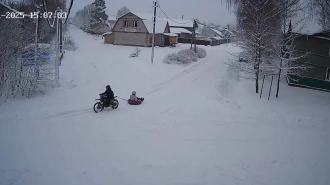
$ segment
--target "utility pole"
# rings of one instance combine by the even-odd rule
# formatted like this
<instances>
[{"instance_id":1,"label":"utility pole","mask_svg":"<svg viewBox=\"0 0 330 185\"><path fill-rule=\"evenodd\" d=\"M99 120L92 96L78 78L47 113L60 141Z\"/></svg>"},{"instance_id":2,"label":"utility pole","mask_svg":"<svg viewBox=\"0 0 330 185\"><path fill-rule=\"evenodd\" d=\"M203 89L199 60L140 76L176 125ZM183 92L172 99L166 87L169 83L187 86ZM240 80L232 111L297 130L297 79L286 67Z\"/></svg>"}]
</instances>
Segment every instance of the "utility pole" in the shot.
<instances>
[{"instance_id":1,"label":"utility pole","mask_svg":"<svg viewBox=\"0 0 330 185\"><path fill-rule=\"evenodd\" d=\"M229 27L229 23L227 26L228 35L227 38L227 43L229 43L230 36Z\"/></svg>"},{"instance_id":2,"label":"utility pole","mask_svg":"<svg viewBox=\"0 0 330 185\"><path fill-rule=\"evenodd\" d=\"M60 20L59 27L60 31L59 32L59 39L60 53L62 54L63 53L62 48L63 50L63 22L64 21Z\"/></svg>"},{"instance_id":3,"label":"utility pole","mask_svg":"<svg viewBox=\"0 0 330 185\"><path fill-rule=\"evenodd\" d=\"M36 20L35 38L35 46L34 57L34 61L35 69L37 69L38 65L37 63L38 57L37 58L38 48L38 35L39 27L40 13L40 9L39 5L36 5L37 13L38 16Z\"/></svg>"},{"instance_id":4,"label":"utility pole","mask_svg":"<svg viewBox=\"0 0 330 185\"><path fill-rule=\"evenodd\" d=\"M154 57L154 53L155 37L155 33L156 15L157 1L154 1L153 4L154 9L153 24L153 29L152 44L152 50L151 63L153 64Z\"/></svg>"},{"instance_id":5,"label":"utility pole","mask_svg":"<svg viewBox=\"0 0 330 185\"><path fill-rule=\"evenodd\" d=\"M196 19L194 19L193 26L193 30L194 44L194 52L197 53L196 40L196 30L195 32L197 24Z\"/></svg>"},{"instance_id":6,"label":"utility pole","mask_svg":"<svg viewBox=\"0 0 330 185\"><path fill-rule=\"evenodd\" d=\"M56 18L56 52L55 67L55 78L57 84L59 77L59 22L58 13L60 12L60 8L58 7L56 11L56 16L55 14Z\"/></svg>"}]
</instances>

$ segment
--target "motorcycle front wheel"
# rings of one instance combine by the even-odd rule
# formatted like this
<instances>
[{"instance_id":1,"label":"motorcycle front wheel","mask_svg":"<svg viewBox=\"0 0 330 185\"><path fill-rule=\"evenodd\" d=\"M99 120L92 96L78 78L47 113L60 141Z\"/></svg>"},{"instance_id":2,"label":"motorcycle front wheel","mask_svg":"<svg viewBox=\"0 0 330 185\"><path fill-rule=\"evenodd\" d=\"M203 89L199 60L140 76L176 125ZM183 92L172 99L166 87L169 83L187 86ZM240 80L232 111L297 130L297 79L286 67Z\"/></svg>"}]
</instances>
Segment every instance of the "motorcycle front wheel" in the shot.
<instances>
[{"instance_id":1,"label":"motorcycle front wheel","mask_svg":"<svg viewBox=\"0 0 330 185\"><path fill-rule=\"evenodd\" d=\"M100 112L104 109L103 105L99 102L98 102L94 104L93 108L95 113L99 113Z\"/></svg>"}]
</instances>

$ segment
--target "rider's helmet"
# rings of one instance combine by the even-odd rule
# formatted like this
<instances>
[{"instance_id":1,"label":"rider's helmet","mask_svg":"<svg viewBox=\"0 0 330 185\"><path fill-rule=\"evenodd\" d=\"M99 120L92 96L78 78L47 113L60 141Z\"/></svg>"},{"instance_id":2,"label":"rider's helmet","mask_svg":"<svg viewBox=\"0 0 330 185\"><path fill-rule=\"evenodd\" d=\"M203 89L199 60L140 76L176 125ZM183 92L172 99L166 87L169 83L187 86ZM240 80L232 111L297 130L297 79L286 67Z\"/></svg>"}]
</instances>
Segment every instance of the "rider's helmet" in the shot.
<instances>
[{"instance_id":1,"label":"rider's helmet","mask_svg":"<svg viewBox=\"0 0 330 185\"><path fill-rule=\"evenodd\" d=\"M132 95L136 95L136 92L134 91L133 90Z\"/></svg>"},{"instance_id":2,"label":"rider's helmet","mask_svg":"<svg viewBox=\"0 0 330 185\"><path fill-rule=\"evenodd\" d=\"M107 84L106 89L110 89L110 85L108 85Z\"/></svg>"}]
</instances>

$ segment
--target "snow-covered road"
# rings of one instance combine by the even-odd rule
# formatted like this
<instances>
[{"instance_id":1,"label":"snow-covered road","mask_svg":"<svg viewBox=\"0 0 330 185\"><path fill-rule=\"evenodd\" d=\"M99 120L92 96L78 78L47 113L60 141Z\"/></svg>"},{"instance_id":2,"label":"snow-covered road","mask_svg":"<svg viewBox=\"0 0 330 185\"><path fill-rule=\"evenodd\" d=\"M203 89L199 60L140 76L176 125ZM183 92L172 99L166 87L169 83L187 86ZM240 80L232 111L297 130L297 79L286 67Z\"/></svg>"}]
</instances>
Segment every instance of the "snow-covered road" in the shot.
<instances>
[{"instance_id":1,"label":"snow-covered road","mask_svg":"<svg viewBox=\"0 0 330 185\"><path fill-rule=\"evenodd\" d=\"M144 185L239 185L293 185L330 185L330 126L329 122L330 94L282 86L280 99L269 101L261 99L253 93L253 82L245 80L238 82L230 79L225 63L228 56L227 51L235 52L240 50L232 45L222 45L218 47L205 47L208 57L186 67L173 65L166 65L161 62L165 55L190 47L190 45L180 45L176 48L156 48L155 63L150 65L150 48L143 48L139 58L128 58L129 54L134 51L135 47L104 45L101 39L86 34L76 28L71 28L71 32L79 47L77 51L67 53L61 67L61 87L55 89L44 96L25 100L12 100L0 106L0 185L104 185L108 184L125 185L133 184ZM127 98L133 89L146 98L142 105L132 106L121 100L118 110L105 110L97 115L92 109L94 101L109 83L117 96Z\"/></svg>"}]
</instances>

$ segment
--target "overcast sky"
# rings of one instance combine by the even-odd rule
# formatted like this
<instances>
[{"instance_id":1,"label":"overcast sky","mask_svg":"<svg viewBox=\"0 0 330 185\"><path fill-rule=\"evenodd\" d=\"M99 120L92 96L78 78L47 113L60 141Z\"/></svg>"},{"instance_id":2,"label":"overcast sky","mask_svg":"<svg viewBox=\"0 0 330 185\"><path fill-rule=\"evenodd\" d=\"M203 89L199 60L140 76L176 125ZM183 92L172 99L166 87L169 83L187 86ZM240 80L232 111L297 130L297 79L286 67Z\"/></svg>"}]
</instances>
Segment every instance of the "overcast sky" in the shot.
<instances>
[{"instance_id":1,"label":"overcast sky","mask_svg":"<svg viewBox=\"0 0 330 185\"><path fill-rule=\"evenodd\" d=\"M163 11L171 18L177 18L181 19L183 14L184 19L190 19L197 18L201 21L212 22L224 26L230 23L234 23L236 19L234 13L226 9L226 5L224 1L220 0L158 0L159 3ZM144 13L153 13L153 9L152 6L153 0L105 0L107 8L107 14L116 15L118 9L124 6L128 7L132 11ZM72 10L73 16L77 10L82 9L86 5L95 1L93 0L75 0L73 6ZM157 14L161 17L166 17L163 13L157 9Z\"/></svg>"}]
</instances>

